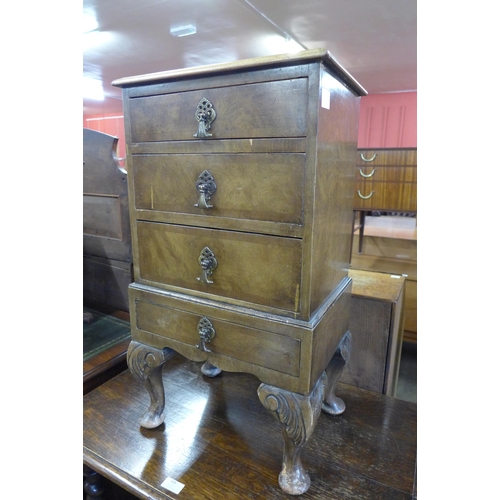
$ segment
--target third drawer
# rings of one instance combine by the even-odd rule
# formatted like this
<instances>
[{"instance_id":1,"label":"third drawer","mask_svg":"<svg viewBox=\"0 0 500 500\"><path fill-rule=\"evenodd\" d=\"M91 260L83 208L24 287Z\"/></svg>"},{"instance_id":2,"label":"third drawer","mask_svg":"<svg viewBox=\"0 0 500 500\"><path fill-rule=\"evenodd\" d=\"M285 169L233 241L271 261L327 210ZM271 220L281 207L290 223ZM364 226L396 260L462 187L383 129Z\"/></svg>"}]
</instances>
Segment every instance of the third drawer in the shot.
<instances>
[{"instance_id":1,"label":"third drawer","mask_svg":"<svg viewBox=\"0 0 500 500\"><path fill-rule=\"evenodd\" d=\"M157 286L195 291L216 296L220 298L228 298L274 308L298 312L300 303L302 256L302 239L290 238L161 223L138 221L136 225L138 242L134 256L135 276L136 281ZM210 261L210 272L204 277L201 261L209 256L215 258L215 265Z\"/></svg>"}]
</instances>

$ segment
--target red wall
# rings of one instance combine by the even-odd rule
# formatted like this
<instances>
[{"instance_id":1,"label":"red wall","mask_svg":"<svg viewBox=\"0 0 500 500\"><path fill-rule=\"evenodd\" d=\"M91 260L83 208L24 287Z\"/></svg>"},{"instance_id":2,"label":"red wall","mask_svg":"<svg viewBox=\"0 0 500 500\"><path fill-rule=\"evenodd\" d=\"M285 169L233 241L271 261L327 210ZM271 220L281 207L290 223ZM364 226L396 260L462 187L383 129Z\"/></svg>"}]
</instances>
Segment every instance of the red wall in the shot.
<instances>
[{"instance_id":1,"label":"red wall","mask_svg":"<svg viewBox=\"0 0 500 500\"><path fill-rule=\"evenodd\" d=\"M396 148L417 147L417 92L403 92L401 93L379 94L368 95L361 98L358 137L358 148Z\"/></svg>"},{"instance_id":2,"label":"red wall","mask_svg":"<svg viewBox=\"0 0 500 500\"><path fill-rule=\"evenodd\" d=\"M358 148L398 148L417 147L417 92L403 92L401 93L379 94L368 95L361 98L358 137ZM83 127L106 133L118 137L118 158L125 158L126 151L123 115L99 114L101 115L86 116L83 120Z\"/></svg>"}]
</instances>

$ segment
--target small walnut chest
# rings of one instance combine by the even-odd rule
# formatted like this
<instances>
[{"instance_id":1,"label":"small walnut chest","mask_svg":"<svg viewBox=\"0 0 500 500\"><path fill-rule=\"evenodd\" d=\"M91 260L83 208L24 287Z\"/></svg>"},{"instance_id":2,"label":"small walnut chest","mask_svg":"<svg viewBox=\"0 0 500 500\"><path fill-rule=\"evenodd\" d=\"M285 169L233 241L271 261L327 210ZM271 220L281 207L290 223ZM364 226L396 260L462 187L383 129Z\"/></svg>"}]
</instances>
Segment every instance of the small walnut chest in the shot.
<instances>
[{"instance_id":1,"label":"small walnut chest","mask_svg":"<svg viewBox=\"0 0 500 500\"><path fill-rule=\"evenodd\" d=\"M324 49L303 52L126 78L113 82L123 89L133 255L135 282L129 287L132 345L144 351L140 361L129 350L129 367L144 378L156 350L166 353L171 349L192 360L205 362L205 375L216 375L220 370L252 373L263 383L309 398L348 329L351 286L348 270L350 254L359 97L366 92Z\"/></svg>"}]
</instances>

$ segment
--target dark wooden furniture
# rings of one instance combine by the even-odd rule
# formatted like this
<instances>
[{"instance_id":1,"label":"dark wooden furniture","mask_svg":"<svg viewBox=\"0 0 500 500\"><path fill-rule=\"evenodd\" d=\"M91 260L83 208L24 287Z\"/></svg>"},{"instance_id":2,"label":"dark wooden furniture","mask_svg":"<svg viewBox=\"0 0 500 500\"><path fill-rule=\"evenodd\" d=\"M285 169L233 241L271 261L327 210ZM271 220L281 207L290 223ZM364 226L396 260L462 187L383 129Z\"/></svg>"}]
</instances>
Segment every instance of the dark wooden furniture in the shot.
<instances>
[{"instance_id":1,"label":"dark wooden furniture","mask_svg":"<svg viewBox=\"0 0 500 500\"><path fill-rule=\"evenodd\" d=\"M372 212L392 212L415 213L417 209L417 151L414 147L407 149L358 149L356 168L356 182L354 194L354 210L360 214L359 227L359 243L358 252L362 253L365 220L366 214Z\"/></svg>"},{"instance_id":2,"label":"dark wooden furniture","mask_svg":"<svg viewBox=\"0 0 500 500\"><path fill-rule=\"evenodd\" d=\"M132 259L127 187L127 174L119 165L116 158L117 138L100 132L83 128L83 292L84 302L95 307L109 307L128 312L128 296L127 289L132 280Z\"/></svg>"},{"instance_id":3,"label":"dark wooden furniture","mask_svg":"<svg viewBox=\"0 0 500 500\"><path fill-rule=\"evenodd\" d=\"M405 280L402 276L350 269L349 274L353 281L350 322L349 326L352 336L353 347L349 361L339 381L365 389L395 397L397 389L397 383L403 338L405 293Z\"/></svg>"},{"instance_id":4,"label":"dark wooden furniture","mask_svg":"<svg viewBox=\"0 0 500 500\"><path fill-rule=\"evenodd\" d=\"M127 349L130 343L130 338L113 345L101 352L83 362L83 394L86 394L108 380L127 369L126 358ZM128 322L130 321L130 317L127 312L103 307L100 312L102 312Z\"/></svg>"},{"instance_id":5,"label":"dark wooden furniture","mask_svg":"<svg viewBox=\"0 0 500 500\"><path fill-rule=\"evenodd\" d=\"M344 403L335 396L334 387L349 355L350 335L348 331L351 281L347 274L351 242L353 173L355 161L359 96L366 93L325 50L315 50L293 55L277 56L121 79L113 84L123 88L123 95L131 203L131 217L135 282L129 287L132 340L128 354L128 366L150 391L151 405L141 420L142 428L161 426L166 414L160 367L176 352L194 361L204 362L201 373L213 377L224 371L252 373L261 380L258 397L282 425L284 440L283 468L278 480L283 490L295 495L307 491L310 480L300 461L300 451L312 434L321 409L337 415L345 409Z\"/></svg>"},{"instance_id":6,"label":"dark wooden furniture","mask_svg":"<svg viewBox=\"0 0 500 500\"><path fill-rule=\"evenodd\" d=\"M158 428L137 430L131 423L138 419L149 399L140 382L128 370L86 395L83 400L83 463L102 477L103 497L108 500L136 498L157 500L182 498L188 500L222 499L229 500L261 499L272 500L288 498L273 479L280 469L282 456L279 447L282 432L270 423L272 418L254 396L260 382L252 375L241 373L224 373L215 378L199 377L199 365L175 354L164 367L163 376L168 404L166 421ZM338 416L320 415L316 430L302 455L313 480L305 497L317 500L345 499L360 500L410 500L416 498L415 477L417 439L417 405L339 383L337 393L346 403L346 412ZM185 486L178 495L160 485L168 478ZM96 479L86 470L92 491L101 491Z\"/></svg>"}]
</instances>

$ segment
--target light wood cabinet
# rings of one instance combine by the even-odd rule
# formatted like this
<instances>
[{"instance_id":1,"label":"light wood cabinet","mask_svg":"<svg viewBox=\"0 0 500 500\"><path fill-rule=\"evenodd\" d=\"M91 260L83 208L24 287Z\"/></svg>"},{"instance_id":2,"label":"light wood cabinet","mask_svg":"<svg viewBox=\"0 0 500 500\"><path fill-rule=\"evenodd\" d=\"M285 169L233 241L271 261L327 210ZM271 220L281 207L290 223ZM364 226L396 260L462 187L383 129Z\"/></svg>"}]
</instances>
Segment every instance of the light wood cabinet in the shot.
<instances>
[{"instance_id":1,"label":"light wood cabinet","mask_svg":"<svg viewBox=\"0 0 500 500\"><path fill-rule=\"evenodd\" d=\"M417 149L358 149L356 165L356 183L354 197L354 210L372 211L417 212Z\"/></svg>"}]
</instances>

